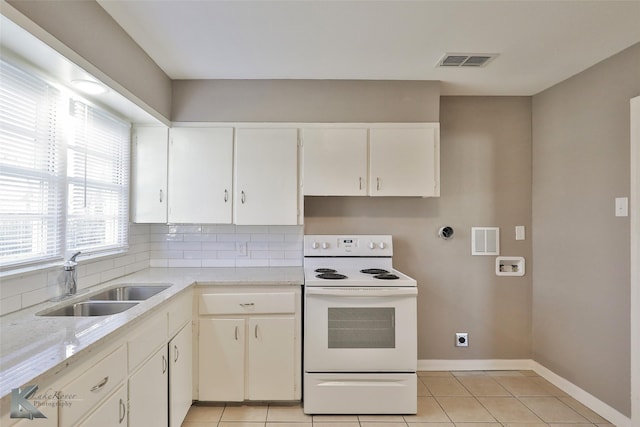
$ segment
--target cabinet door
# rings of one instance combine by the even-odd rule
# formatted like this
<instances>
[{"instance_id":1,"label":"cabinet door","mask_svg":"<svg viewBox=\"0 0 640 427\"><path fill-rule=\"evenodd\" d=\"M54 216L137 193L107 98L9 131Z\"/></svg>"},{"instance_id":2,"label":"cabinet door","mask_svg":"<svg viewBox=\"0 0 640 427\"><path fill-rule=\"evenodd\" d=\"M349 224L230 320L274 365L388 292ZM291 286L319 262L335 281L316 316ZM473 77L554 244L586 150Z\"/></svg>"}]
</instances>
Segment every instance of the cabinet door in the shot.
<instances>
[{"instance_id":1,"label":"cabinet door","mask_svg":"<svg viewBox=\"0 0 640 427\"><path fill-rule=\"evenodd\" d=\"M123 385L109 398L103 403L86 419L80 423L78 427L106 427L127 426L127 388Z\"/></svg>"},{"instance_id":2,"label":"cabinet door","mask_svg":"<svg viewBox=\"0 0 640 427\"><path fill-rule=\"evenodd\" d=\"M341 196L367 195L367 129L347 129L329 128L327 129L306 129L302 130L303 142L304 176L303 181L304 195L311 195L324 196L328 195Z\"/></svg>"},{"instance_id":3,"label":"cabinet door","mask_svg":"<svg viewBox=\"0 0 640 427\"><path fill-rule=\"evenodd\" d=\"M295 338L296 333L294 316L278 318L249 318L248 343L248 399L253 400L294 400L296 395L295 385L296 381L296 368L295 357L296 353Z\"/></svg>"},{"instance_id":4,"label":"cabinet door","mask_svg":"<svg viewBox=\"0 0 640 427\"><path fill-rule=\"evenodd\" d=\"M239 225L298 225L298 180L297 129L236 129L236 155L235 160L236 172L234 207L235 223Z\"/></svg>"},{"instance_id":5,"label":"cabinet door","mask_svg":"<svg viewBox=\"0 0 640 427\"><path fill-rule=\"evenodd\" d=\"M132 161L132 221L136 223L167 223L167 172L168 150L168 128L162 127L142 127L134 129Z\"/></svg>"},{"instance_id":6,"label":"cabinet door","mask_svg":"<svg viewBox=\"0 0 640 427\"><path fill-rule=\"evenodd\" d=\"M169 355L170 359L169 376L169 415L170 419L169 424L170 427L180 427L192 403L192 334L191 321L169 342Z\"/></svg>"},{"instance_id":7,"label":"cabinet door","mask_svg":"<svg viewBox=\"0 0 640 427\"><path fill-rule=\"evenodd\" d=\"M233 128L172 128L171 133L171 140L169 148L169 204L168 221L174 223L231 223L233 147Z\"/></svg>"},{"instance_id":8,"label":"cabinet door","mask_svg":"<svg viewBox=\"0 0 640 427\"><path fill-rule=\"evenodd\" d=\"M129 378L129 427L145 427L149 426L160 427L168 425L168 370L167 347L165 344Z\"/></svg>"},{"instance_id":9,"label":"cabinet door","mask_svg":"<svg viewBox=\"0 0 640 427\"><path fill-rule=\"evenodd\" d=\"M408 129L386 128L370 129L370 196L417 196L426 197L439 195L438 181L439 177L436 138L436 128L412 128Z\"/></svg>"},{"instance_id":10,"label":"cabinet door","mask_svg":"<svg viewBox=\"0 0 640 427\"><path fill-rule=\"evenodd\" d=\"M245 344L244 339L245 335L243 319L200 319L199 324L199 335L198 339L199 349L199 401L244 401L244 378Z\"/></svg>"}]
</instances>

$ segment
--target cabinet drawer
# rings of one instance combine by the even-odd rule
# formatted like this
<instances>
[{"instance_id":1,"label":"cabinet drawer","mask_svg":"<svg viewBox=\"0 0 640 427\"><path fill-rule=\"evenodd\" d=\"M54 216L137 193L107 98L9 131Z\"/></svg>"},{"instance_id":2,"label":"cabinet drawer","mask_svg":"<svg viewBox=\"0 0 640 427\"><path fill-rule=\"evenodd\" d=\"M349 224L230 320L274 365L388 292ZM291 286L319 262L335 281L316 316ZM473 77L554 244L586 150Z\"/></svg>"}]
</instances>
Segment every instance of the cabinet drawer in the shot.
<instances>
[{"instance_id":1,"label":"cabinet drawer","mask_svg":"<svg viewBox=\"0 0 640 427\"><path fill-rule=\"evenodd\" d=\"M127 389L126 385L123 385L108 399L97 408L97 409L77 427L94 427L107 426L111 427L118 426L127 426Z\"/></svg>"},{"instance_id":2,"label":"cabinet drawer","mask_svg":"<svg viewBox=\"0 0 640 427\"><path fill-rule=\"evenodd\" d=\"M199 311L200 315L213 314L251 314L290 313L294 313L296 305L296 294L293 292L275 292L273 293L236 293L214 294L204 294L200 296L199 307Z\"/></svg>"},{"instance_id":3,"label":"cabinet drawer","mask_svg":"<svg viewBox=\"0 0 640 427\"><path fill-rule=\"evenodd\" d=\"M168 319L169 323L169 338L171 338L177 334L181 330L185 323L192 321L193 299L193 294L191 290L187 290L180 295L171 305L169 309Z\"/></svg>"},{"instance_id":4,"label":"cabinet drawer","mask_svg":"<svg viewBox=\"0 0 640 427\"><path fill-rule=\"evenodd\" d=\"M64 394L70 396L74 396L74 400L70 406L60 406L60 426L69 426L74 424L77 420L95 407L97 403L107 396L113 390L123 382L126 376L126 368L127 364L126 353L126 348L121 345L118 349L101 360L65 387L63 389Z\"/></svg>"},{"instance_id":5,"label":"cabinet drawer","mask_svg":"<svg viewBox=\"0 0 640 427\"><path fill-rule=\"evenodd\" d=\"M128 350L129 372L135 370L139 365L142 362L158 349L158 347L167 343L168 321L167 313L164 311L157 314L132 333L128 340Z\"/></svg>"}]
</instances>

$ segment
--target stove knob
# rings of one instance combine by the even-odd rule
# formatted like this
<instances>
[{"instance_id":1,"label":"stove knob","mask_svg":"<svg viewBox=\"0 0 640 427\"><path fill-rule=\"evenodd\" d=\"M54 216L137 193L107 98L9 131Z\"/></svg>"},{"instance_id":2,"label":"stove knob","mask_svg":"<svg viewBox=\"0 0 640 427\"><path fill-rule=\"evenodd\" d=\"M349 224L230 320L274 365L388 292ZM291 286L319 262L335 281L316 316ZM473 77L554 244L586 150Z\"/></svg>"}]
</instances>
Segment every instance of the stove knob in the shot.
<instances>
[{"instance_id":1,"label":"stove knob","mask_svg":"<svg viewBox=\"0 0 640 427\"><path fill-rule=\"evenodd\" d=\"M322 248L324 249L328 249L329 248L329 244L327 242L323 242L322 244Z\"/></svg>"},{"instance_id":2,"label":"stove knob","mask_svg":"<svg viewBox=\"0 0 640 427\"><path fill-rule=\"evenodd\" d=\"M368 245L371 250L375 249L376 247L375 243L374 242L370 242L369 245Z\"/></svg>"},{"instance_id":3,"label":"stove knob","mask_svg":"<svg viewBox=\"0 0 640 427\"><path fill-rule=\"evenodd\" d=\"M314 241L311 246L313 250L314 249L318 249L319 248L319 244L318 243Z\"/></svg>"},{"instance_id":4,"label":"stove knob","mask_svg":"<svg viewBox=\"0 0 640 427\"><path fill-rule=\"evenodd\" d=\"M380 242L379 245L380 249L385 249L386 245L384 242Z\"/></svg>"}]
</instances>

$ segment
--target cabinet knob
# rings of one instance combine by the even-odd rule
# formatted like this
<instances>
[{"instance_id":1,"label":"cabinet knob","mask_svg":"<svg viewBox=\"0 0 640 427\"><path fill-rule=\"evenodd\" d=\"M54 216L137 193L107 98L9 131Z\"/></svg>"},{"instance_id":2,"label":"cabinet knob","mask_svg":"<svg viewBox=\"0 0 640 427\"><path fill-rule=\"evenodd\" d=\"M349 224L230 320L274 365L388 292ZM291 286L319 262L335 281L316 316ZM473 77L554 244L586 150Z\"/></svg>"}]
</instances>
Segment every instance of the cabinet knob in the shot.
<instances>
[{"instance_id":1,"label":"cabinet knob","mask_svg":"<svg viewBox=\"0 0 640 427\"><path fill-rule=\"evenodd\" d=\"M245 192L243 191L241 191L241 203L244 204L246 200Z\"/></svg>"}]
</instances>

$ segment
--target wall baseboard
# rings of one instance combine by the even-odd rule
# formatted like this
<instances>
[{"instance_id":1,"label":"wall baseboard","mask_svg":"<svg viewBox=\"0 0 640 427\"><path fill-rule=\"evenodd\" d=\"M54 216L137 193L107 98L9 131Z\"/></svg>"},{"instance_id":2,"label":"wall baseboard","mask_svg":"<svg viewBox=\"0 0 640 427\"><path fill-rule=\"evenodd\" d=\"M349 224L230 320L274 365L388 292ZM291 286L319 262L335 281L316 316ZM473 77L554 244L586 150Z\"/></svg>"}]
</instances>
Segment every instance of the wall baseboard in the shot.
<instances>
[{"instance_id":1,"label":"wall baseboard","mask_svg":"<svg viewBox=\"0 0 640 427\"><path fill-rule=\"evenodd\" d=\"M489 359L467 360L443 360L432 359L418 361L418 371L458 371L481 370L532 370L563 391L604 418L617 427L633 427L631 419L589 393L535 361L530 359Z\"/></svg>"}]
</instances>

